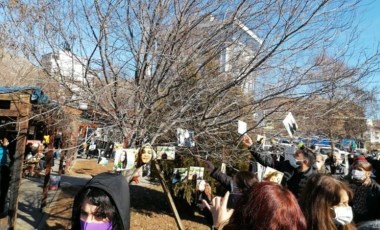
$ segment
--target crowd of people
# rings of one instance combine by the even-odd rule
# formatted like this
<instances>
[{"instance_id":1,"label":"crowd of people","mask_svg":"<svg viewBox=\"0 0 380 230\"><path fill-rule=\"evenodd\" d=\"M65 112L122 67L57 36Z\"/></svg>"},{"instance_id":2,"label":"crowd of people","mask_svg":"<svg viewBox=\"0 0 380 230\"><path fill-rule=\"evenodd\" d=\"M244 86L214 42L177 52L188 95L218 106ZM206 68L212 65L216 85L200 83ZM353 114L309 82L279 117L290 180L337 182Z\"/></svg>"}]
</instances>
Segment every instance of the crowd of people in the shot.
<instances>
[{"instance_id":1,"label":"crowd of people","mask_svg":"<svg viewBox=\"0 0 380 230\"><path fill-rule=\"evenodd\" d=\"M224 197L215 197L211 202L203 201L203 205L211 212L213 219L213 229L253 229L257 230L294 229L310 229L315 230L326 229L330 230L351 229L380 229L380 186L376 181L375 175L380 171L379 164L379 159L357 155L350 161L345 162L338 153L330 153L327 158L302 145L295 151L294 156L287 159L279 157L260 151L259 144L254 143L248 135L244 135L242 141L251 151L253 164L259 163L264 166L276 169L285 175L280 183L256 179L252 184L241 183L242 179L236 176L232 178L219 172L210 162L206 163L206 168L210 171L210 175L226 187L228 183L236 185L230 187L243 187L240 191L241 195L235 207L231 209L227 206L231 196L234 192L230 188ZM253 166L245 177L247 178L258 176L257 172Z\"/></svg>"},{"instance_id":2,"label":"crowd of people","mask_svg":"<svg viewBox=\"0 0 380 230\"><path fill-rule=\"evenodd\" d=\"M380 229L380 186L376 181L376 175L379 170L379 159L367 158L360 154L348 162L342 161L339 155L331 153L327 159L311 149L301 147L295 151L293 156L285 160L285 158L262 153L258 147L249 136L244 135L242 141L250 150L252 157L252 163L259 163L264 166L273 168L284 174L282 181L278 183L266 178L259 178L258 173L253 166L249 171L239 171L232 177L222 172L209 161L205 161L206 167L212 177L218 181L227 191L223 197L217 196L211 198L210 193L211 189L208 184L200 185L203 194L200 207L207 211L211 220L212 229L225 230L233 229L276 230L321 230ZM129 195L128 182L122 175L105 173L95 176L75 197L72 219L73 229L129 229L130 218L129 213ZM340 165L349 170L345 173L341 170ZM233 199L237 199L235 203L231 204ZM349 164L347 168L344 164Z\"/></svg>"}]
</instances>

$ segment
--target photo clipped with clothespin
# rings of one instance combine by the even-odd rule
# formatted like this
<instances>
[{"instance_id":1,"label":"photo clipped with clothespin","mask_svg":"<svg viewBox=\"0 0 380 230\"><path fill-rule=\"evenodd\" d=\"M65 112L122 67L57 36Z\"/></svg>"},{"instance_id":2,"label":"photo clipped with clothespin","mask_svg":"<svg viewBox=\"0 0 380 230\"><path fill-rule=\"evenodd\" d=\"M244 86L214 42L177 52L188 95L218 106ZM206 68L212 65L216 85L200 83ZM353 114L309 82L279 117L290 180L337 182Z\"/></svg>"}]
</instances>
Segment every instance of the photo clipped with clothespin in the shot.
<instances>
[{"instance_id":1,"label":"photo clipped with clothespin","mask_svg":"<svg viewBox=\"0 0 380 230\"><path fill-rule=\"evenodd\" d=\"M266 139L265 135L257 135L256 141L259 143L265 144L266 140Z\"/></svg>"},{"instance_id":2,"label":"photo clipped with clothespin","mask_svg":"<svg viewBox=\"0 0 380 230\"><path fill-rule=\"evenodd\" d=\"M185 147L193 147L195 146L194 135L194 131L180 128L177 128L177 138L178 146Z\"/></svg>"},{"instance_id":3,"label":"photo clipped with clothespin","mask_svg":"<svg viewBox=\"0 0 380 230\"><path fill-rule=\"evenodd\" d=\"M187 178L188 174L188 168L174 168L173 175L172 184L174 184L182 182Z\"/></svg>"},{"instance_id":4,"label":"photo clipped with clothespin","mask_svg":"<svg viewBox=\"0 0 380 230\"><path fill-rule=\"evenodd\" d=\"M191 180L202 180L204 177L204 167L190 166L189 168L188 179Z\"/></svg>"},{"instance_id":5,"label":"photo clipped with clothespin","mask_svg":"<svg viewBox=\"0 0 380 230\"><path fill-rule=\"evenodd\" d=\"M298 126L291 112L290 111L283 121L283 123L290 137L293 138L294 133L297 131L298 127Z\"/></svg>"},{"instance_id":6,"label":"photo clipped with clothespin","mask_svg":"<svg viewBox=\"0 0 380 230\"><path fill-rule=\"evenodd\" d=\"M256 163L257 171L257 175L259 182L261 182L263 177L263 175L265 171L266 167L257 162Z\"/></svg>"},{"instance_id":7,"label":"photo clipped with clothespin","mask_svg":"<svg viewBox=\"0 0 380 230\"><path fill-rule=\"evenodd\" d=\"M157 146L156 149L157 155L157 159L160 160L174 160L175 158L175 147L173 146Z\"/></svg>"},{"instance_id":8,"label":"photo clipped with clothespin","mask_svg":"<svg viewBox=\"0 0 380 230\"><path fill-rule=\"evenodd\" d=\"M222 163L220 169L221 172L225 174L226 174L226 163Z\"/></svg>"},{"instance_id":9,"label":"photo clipped with clothespin","mask_svg":"<svg viewBox=\"0 0 380 230\"><path fill-rule=\"evenodd\" d=\"M239 120L238 121L238 133L242 135L246 133L247 131L247 123L243 121Z\"/></svg>"}]
</instances>

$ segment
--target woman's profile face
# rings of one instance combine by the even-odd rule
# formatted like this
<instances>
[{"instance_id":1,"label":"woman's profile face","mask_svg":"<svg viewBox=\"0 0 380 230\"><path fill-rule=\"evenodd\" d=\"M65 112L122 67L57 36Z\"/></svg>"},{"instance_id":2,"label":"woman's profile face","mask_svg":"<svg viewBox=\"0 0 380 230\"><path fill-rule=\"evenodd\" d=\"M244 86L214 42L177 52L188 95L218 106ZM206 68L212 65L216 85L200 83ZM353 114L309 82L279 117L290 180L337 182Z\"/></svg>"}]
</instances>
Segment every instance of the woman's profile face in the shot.
<instances>
[{"instance_id":1,"label":"woman's profile face","mask_svg":"<svg viewBox=\"0 0 380 230\"><path fill-rule=\"evenodd\" d=\"M90 204L88 199L85 199L82 203L80 215L80 220L81 220L88 223L105 223L111 221L107 218L109 217L97 216L96 213L97 206L95 205Z\"/></svg>"}]
</instances>

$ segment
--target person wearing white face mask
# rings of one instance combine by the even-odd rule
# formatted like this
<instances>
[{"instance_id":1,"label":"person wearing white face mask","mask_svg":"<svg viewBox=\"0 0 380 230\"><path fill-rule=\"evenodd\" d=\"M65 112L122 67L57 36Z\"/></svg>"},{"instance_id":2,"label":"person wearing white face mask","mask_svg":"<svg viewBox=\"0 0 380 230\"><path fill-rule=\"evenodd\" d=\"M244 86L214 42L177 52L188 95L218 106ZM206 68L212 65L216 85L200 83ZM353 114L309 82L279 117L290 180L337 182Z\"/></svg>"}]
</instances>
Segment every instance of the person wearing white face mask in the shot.
<instances>
[{"instance_id":1,"label":"person wearing white face mask","mask_svg":"<svg viewBox=\"0 0 380 230\"><path fill-rule=\"evenodd\" d=\"M316 157L315 161L315 165L317 169L318 173L323 174L330 174L330 173L327 169L325 165L325 160L324 162L323 155L319 153L317 155L316 153L315 159Z\"/></svg>"},{"instance_id":2,"label":"person wearing white face mask","mask_svg":"<svg viewBox=\"0 0 380 230\"><path fill-rule=\"evenodd\" d=\"M380 185L371 178L372 166L363 156L359 156L354 162L352 166L351 177L351 186L354 192L353 203L353 207L354 217L355 223L359 223L365 221L369 221L373 220L380 219Z\"/></svg>"},{"instance_id":3,"label":"person wearing white face mask","mask_svg":"<svg viewBox=\"0 0 380 230\"><path fill-rule=\"evenodd\" d=\"M327 169L334 177L338 179L342 178L345 174L345 165L344 165L342 157L340 153L334 152L330 157L326 159L325 164L325 165Z\"/></svg>"},{"instance_id":4,"label":"person wearing white face mask","mask_svg":"<svg viewBox=\"0 0 380 230\"><path fill-rule=\"evenodd\" d=\"M347 230L356 229L354 225L351 223L353 219L353 215L352 208L348 205L352 197L352 192L347 184L334 178L330 175L322 174L316 174L311 177L307 183L300 200L300 205L306 219L308 228L310 230L318 230L322 229L333 230Z\"/></svg>"}]
</instances>

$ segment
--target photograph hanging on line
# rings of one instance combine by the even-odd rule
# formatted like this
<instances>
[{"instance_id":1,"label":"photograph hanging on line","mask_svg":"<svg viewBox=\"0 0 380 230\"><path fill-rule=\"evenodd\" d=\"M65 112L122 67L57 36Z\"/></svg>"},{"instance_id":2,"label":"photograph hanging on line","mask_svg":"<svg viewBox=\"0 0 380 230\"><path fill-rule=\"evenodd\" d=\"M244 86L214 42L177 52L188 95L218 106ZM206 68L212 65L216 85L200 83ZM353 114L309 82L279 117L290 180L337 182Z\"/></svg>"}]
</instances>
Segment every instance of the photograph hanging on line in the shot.
<instances>
[{"instance_id":1,"label":"photograph hanging on line","mask_svg":"<svg viewBox=\"0 0 380 230\"><path fill-rule=\"evenodd\" d=\"M174 160L175 158L175 147L173 146L157 146L156 151L157 155L157 159L162 160Z\"/></svg>"},{"instance_id":2,"label":"photograph hanging on line","mask_svg":"<svg viewBox=\"0 0 380 230\"><path fill-rule=\"evenodd\" d=\"M172 183L174 184L182 182L185 180L188 174L188 168L174 168L173 175Z\"/></svg>"},{"instance_id":3,"label":"photograph hanging on line","mask_svg":"<svg viewBox=\"0 0 380 230\"><path fill-rule=\"evenodd\" d=\"M202 180L204 177L204 167L200 167L190 166L189 170L188 179L191 180Z\"/></svg>"},{"instance_id":4,"label":"photograph hanging on line","mask_svg":"<svg viewBox=\"0 0 380 230\"><path fill-rule=\"evenodd\" d=\"M189 130L180 128L177 128L177 140L178 146L185 147L193 147L195 146L194 137L194 131Z\"/></svg>"},{"instance_id":5,"label":"photograph hanging on line","mask_svg":"<svg viewBox=\"0 0 380 230\"><path fill-rule=\"evenodd\" d=\"M247 123L243 121L239 120L238 121L238 133L241 134L245 134L247 131Z\"/></svg>"},{"instance_id":6,"label":"photograph hanging on line","mask_svg":"<svg viewBox=\"0 0 380 230\"><path fill-rule=\"evenodd\" d=\"M122 149L126 152L126 156L127 162L126 167L125 169L127 170L132 169L135 165L136 160L136 156L138 152L138 149L136 148L128 148L126 149Z\"/></svg>"},{"instance_id":7,"label":"photograph hanging on line","mask_svg":"<svg viewBox=\"0 0 380 230\"><path fill-rule=\"evenodd\" d=\"M297 130L298 129L298 125L297 125L296 121L291 112L289 112L283 121L283 123L290 137L294 137L293 136Z\"/></svg>"}]
</instances>

